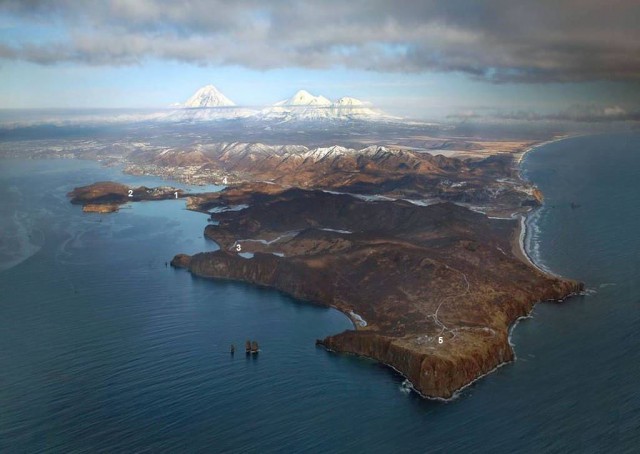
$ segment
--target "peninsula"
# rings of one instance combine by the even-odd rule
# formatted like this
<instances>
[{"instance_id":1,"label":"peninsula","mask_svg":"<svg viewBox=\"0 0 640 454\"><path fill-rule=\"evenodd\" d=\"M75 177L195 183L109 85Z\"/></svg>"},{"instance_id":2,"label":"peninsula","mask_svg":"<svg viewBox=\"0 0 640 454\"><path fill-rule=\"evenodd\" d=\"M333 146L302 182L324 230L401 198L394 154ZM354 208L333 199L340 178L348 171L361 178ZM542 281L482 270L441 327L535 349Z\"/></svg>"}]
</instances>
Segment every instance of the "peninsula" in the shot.
<instances>
[{"instance_id":1,"label":"peninsula","mask_svg":"<svg viewBox=\"0 0 640 454\"><path fill-rule=\"evenodd\" d=\"M66 195L71 199L71 204L78 204L83 206L83 211L88 212L108 213L118 211L120 206L129 202L161 200L183 197L185 193L182 189L178 189L171 187L148 188L143 186L136 188L131 188L123 184L111 182L98 182L87 186L76 188Z\"/></svg>"},{"instance_id":2,"label":"peninsula","mask_svg":"<svg viewBox=\"0 0 640 454\"><path fill-rule=\"evenodd\" d=\"M411 382L415 390L425 397L447 399L475 380L515 357L508 339L510 326L540 301L559 301L582 290L581 283L549 275L532 265L520 249L520 217L543 200L539 191L520 179L516 168L517 154L496 155L480 159L461 159L383 147L368 147L357 151L334 146L311 151L303 147L243 147L243 153L221 148L218 157L202 164L219 175L232 174L238 182L219 192L194 194L179 193L191 210L207 213L213 222L204 228L204 235L221 246L218 251L191 255L177 254L170 263L205 278L236 280L277 289L300 299L340 310L352 320L355 328L317 341L329 350L371 357L397 370ZM175 197L174 188L134 189L135 198L126 196L130 189L113 183L101 183L71 191L72 202L91 206Z\"/></svg>"}]
</instances>

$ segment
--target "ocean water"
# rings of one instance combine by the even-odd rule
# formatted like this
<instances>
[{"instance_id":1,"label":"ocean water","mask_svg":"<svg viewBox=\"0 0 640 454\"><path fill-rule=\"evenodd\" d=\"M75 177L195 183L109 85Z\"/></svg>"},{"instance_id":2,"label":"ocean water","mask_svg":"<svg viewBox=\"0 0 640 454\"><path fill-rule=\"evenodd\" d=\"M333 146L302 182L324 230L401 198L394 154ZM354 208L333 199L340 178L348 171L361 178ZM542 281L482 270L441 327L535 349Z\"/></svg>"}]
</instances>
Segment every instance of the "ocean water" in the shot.
<instances>
[{"instance_id":1,"label":"ocean water","mask_svg":"<svg viewBox=\"0 0 640 454\"><path fill-rule=\"evenodd\" d=\"M528 241L535 258L551 270L586 282L590 293L559 304L542 304L512 332L518 359L466 389L457 400L447 403L424 400L402 390L402 377L373 361L329 353L315 346L313 340L352 326L341 313L297 301L281 293L238 283L202 280L164 265L177 253L216 249L201 236L207 216L186 211L182 200L140 203L110 215L84 214L64 196L75 186L108 179L149 186L167 183L151 177L133 177L83 161L0 161L0 452L637 452L640 442L640 399L637 387L640 375L640 237L640 135L617 135L576 138L540 147L526 157L522 171L544 191L547 204L531 219ZM258 339L263 350L257 358L228 352L232 342L240 351L245 339Z\"/></svg>"}]
</instances>

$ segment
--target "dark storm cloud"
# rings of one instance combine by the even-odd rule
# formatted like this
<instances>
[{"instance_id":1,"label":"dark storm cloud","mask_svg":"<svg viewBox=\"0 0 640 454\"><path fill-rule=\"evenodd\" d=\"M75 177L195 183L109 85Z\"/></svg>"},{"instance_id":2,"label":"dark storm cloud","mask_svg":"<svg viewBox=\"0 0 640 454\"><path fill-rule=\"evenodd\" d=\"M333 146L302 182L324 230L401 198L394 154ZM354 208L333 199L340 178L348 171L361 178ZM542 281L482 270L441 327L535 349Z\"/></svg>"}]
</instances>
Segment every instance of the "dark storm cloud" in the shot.
<instances>
[{"instance_id":1,"label":"dark storm cloud","mask_svg":"<svg viewBox=\"0 0 640 454\"><path fill-rule=\"evenodd\" d=\"M389 72L463 72L474 78L496 82L534 82L612 80L637 82L640 78L640 3L636 0L494 1L390 1L383 0L271 1L194 0L182 2L162 0L113 0L101 2L83 2L44 0L0 1L0 11L28 25L45 27L56 24L64 28L67 36L47 43L31 41L29 36L17 32L11 43L0 44L0 56L45 64L73 62L95 65L131 65L152 57L205 65L236 65L260 69L291 67L321 68L340 67Z\"/></svg>"}]
</instances>

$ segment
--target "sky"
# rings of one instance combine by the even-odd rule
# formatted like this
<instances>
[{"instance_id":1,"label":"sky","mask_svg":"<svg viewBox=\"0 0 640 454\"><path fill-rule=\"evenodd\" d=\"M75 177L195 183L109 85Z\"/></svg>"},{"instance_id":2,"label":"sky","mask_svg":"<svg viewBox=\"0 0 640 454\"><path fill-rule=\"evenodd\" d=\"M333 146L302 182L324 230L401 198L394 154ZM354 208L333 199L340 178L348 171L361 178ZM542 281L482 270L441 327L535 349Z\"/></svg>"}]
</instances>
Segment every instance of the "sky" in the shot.
<instances>
[{"instance_id":1,"label":"sky","mask_svg":"<svg viewBox=\"0 0 640 454\"><path fill-rule=\"evenodd\" d=\"M469 118L487 115L503 118L571 118L592 121L640 119L640 3L636 0L539 0L535 1L383 0L268 1L252 0L112 0L98 1L46 0L0 0L0 108L157 108L185 100L202 85L212 84L240 106L265 106L287 98L300 88L333 99L348 95L367 101L391 114L414 118Z\"/></svg>"}]
</instances>

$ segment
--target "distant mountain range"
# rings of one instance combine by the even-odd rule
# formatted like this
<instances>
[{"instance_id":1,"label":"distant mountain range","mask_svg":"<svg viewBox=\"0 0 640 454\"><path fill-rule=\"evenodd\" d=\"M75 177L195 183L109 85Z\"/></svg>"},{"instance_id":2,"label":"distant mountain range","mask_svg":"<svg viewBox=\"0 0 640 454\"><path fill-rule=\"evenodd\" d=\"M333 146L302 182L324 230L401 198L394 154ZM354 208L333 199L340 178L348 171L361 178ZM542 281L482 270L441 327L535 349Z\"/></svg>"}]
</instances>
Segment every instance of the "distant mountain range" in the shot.
<instances>
[{"instance_id":1,"label":"distant mountain range","mask_svg":"<svg viewBox=\"0 0 640 454\"><path fill-rule=\"evenodd\" d=\"M298 90L291 98L279 102L268 108L262 110L259 115L264 119L286 121L311 120L386 120L394 118L382 112L355 98L343 97L334 102L323 96L315 96L304 90Z\"/></svg>"},{"instance_id":2,"label":"distant mountain range","mask_svg":"<svg viewBox=\"0 0 640 454\"><path fill-rule=\"evenodd\" d=\"M299 90L290 98L276 103L272 106L260 110L240 107L222 93L214 85L207 85L197 90L176 112L171 114L169 119L187 121L202 121L222 119L247 118L251 117L257 120L266 120L282 122L309 121L345 121L352 120L387 121L399 119L374 108L369 104L352 97L342 97L334 102L323 96L315 96L305 90Z\"/></svg>"},{"instance_id":3,"label":"distant mountain range","mask_svg":"<svg viewBox=\"0 0 640 454\"><path fill-rule=\"evenodd\" d=\"M56 112L28 112L16 118L14 112L9 116L0 117L0 128L16 128L46 124L60 126L91 124L119 124L148 122L193 123L228 120L245 120L249 122L264 123L269 124L253 126L268 129L279 124L285 127L289 124L295 126L299 123L304 127L317 122L323 129L328 122L339 126L344 121L396 123L400 121L405 125L413 123L405 119L389 115L368 103L352 97L343 97L333 101L323 96L315 96L305 90L299 90L291 98L283 100L265 108L239 106L221 92L213 85L206 85L199 89L183 103L174 103L161 110L103 109L86 110L80 109Z\"/></svg>"},{"instance_id":4,"label":"distant mountain range","mask_svg":"<svg viewBox=\"0 0 640 454\"><path fill-rule=\"evenodd\" d=\"M270 181L280 184L307 187L335 188L340 187L358 191L380 185L377 190L401 192L409 188L423 187L435 191L444 174L451 179L463 166L461 161L431 154L374 145L361 148L352 148L340 146L320 147L309 147L301 145L270 145L262 143L220 142L216 143L199 144L188 149L172 148L162 151L150 160L146 150L140 155L133 153L127 157L134 161L139 160L162 167L199 167L204 170L231 174L241 179L246 178L259 181Z\"/></svg>"}]
</instances>

